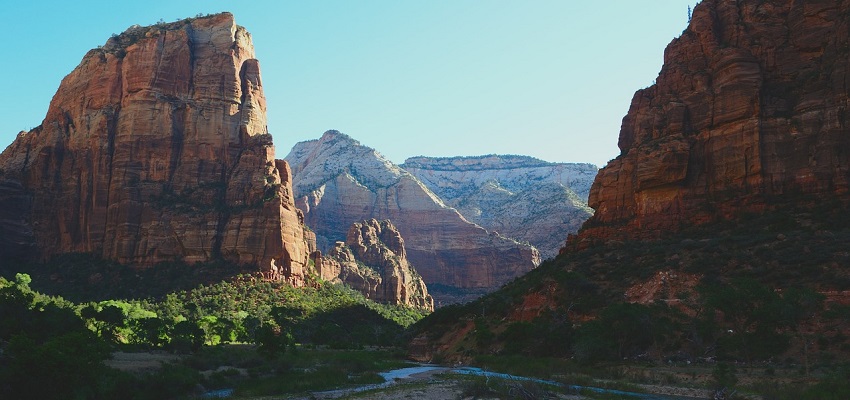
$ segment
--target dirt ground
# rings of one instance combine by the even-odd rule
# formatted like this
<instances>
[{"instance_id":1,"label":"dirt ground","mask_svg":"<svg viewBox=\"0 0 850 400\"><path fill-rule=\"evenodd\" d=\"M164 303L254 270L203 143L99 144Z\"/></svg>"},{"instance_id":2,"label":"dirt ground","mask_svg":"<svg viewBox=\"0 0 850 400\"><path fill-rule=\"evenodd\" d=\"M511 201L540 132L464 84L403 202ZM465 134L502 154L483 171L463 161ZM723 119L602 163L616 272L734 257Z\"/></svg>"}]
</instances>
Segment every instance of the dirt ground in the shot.
<instances>
[{"instance_id":1,"label":"dirt ground","mask_svg":"<svg viewBox=\"0 0 850 400\"><path fill-rule=\"evenodd\" d=\"M176 355L167 353L151 352L128 353L124 352L113 352L112 359L104 361L107 366L123 371L132 373L149 371L159 369L163 363L169 363L177 361L181 358Z\"/></svg>"}]
</instances>

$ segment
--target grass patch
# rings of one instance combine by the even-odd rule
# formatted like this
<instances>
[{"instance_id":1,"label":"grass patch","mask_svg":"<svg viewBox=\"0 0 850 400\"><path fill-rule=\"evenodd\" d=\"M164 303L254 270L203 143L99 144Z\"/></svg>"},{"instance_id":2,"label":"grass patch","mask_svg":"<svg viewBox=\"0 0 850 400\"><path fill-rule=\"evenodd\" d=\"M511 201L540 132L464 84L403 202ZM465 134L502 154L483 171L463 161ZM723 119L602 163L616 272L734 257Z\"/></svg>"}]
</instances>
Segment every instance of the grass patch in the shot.
<instances>
[{"instance_id":1,"label":"grass patch","mask_svg":"<svg viewBox=\"0 0 850 400\"><path fill-rule=\"evenodd\" d=\"M277 360L258 365L249 370L250 378L243 380L236 388L235 395L247 397L301 393L315 391L322 391L354 386L383 383L384 379L378 373L384 371L409 366L409 363L399 358L397 353L387 350L351 350L305 349L301 348L294 353L287 354Z\"/></svg>"}]
</instances>

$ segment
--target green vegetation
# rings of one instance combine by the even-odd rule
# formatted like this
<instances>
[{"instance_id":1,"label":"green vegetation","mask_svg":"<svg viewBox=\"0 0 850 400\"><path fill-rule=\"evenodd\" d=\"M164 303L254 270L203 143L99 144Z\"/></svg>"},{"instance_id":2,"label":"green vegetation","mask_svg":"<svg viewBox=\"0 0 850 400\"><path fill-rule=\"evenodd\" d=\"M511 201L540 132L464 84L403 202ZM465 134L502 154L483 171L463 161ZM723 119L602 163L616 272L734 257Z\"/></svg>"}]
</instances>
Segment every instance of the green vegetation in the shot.
<instances>
[{"instance_id":1,"label":"green vegetation","mask_svg":"<svg viewBox=\"0 0 850 400\"><path fill-rule=\"evenodd\" d=\"M278 369L273 374L266 370L269 366L250 369L248 373L251 378L243 380L236 387L235 395L248 397L290 393L299 393L385 382L377 373L409 365L400 360L397 355L385 350L347 350L349 351L308 349L298 351L282 358L274 367Z\"/></svg>"},{"instance_id":2,"label":"green vegetation","mask_svg":"<svg viewBox=\"0 0 850 400\"><path fill-rule=\"evenodd\" d=\"M181 398L201 386L211 389L226 387L237 388L237 393L274 394L333 388L345 384L374 383L380 379L376 372L402 364L395 352L375 348L391 348L398 343L405 328L423 316L419 310L375 304L353 290L316 281L311 287L298 289L282 283L267 282L247 276L142 300L105 300L74 303L57 296L48 296L32 289L30 275L17 273L12 281L0 277L0 314L7 323L0 325L0 398L33 399L84 399L107 398L147 399ZM132 374L108 368L105 363L114 350L131 351L167 351L183 355L183 361L151 372ZM364 346L376 346L371 351L356 350Z\"/></svg>"},{"instance_id":3,"label":"green vegetation","mask_svg":"<svg viewBox=\"0 0 850 400\"><path fill-rule=\"evenodd\" d=\"M692 366L700 378L661 374L660 383L686 382L704 388L732 387L740 392L765 393L759 382L775 380L775 374L751 378L749 368L783 372L782 382L799 387L798 394L837 382L835 369L850 356L848 337L850 308L842 305L843 299L828 299L823 293L850 290L850 258L845 245L850 242L850 214L845 204L823 203L811 207L779 207L774 211L690 228L657 241L616 242L568 252L469 305L442 308L413 326L413 332L447 348L437 359L467 358L482 366L484 353L515 361L501 369L510 372L528 366L532 376L551 378L552 372L532 373L540 356L570 359L587 370L609 365L639 366L650 369L666 365ZM646 299L626 298L628 289L658 290ZM746 379L734 379L737 375L747 375Z\"/></svg>"},{"instance_id":4,"label":"green vegetation","mask_svg":"<svg viewBox=\"0 0 850 400\"><path fill-rule=\"evenodd\" d=\"M839 293L850 288L846 243L850 243L850 218L846 208L831 205L816 213L788 210L692 228L675 237L642 243L621 242L567 253L473 303L444 307L426 318L418 310L374 304L348 288L315 281L300 289L243 275L223 279L241 268L223 262L191 265L175 261L140 271L84 254L65 255L45 264L4 266L0 280L0 310L5 320L22 322L0 325L0 398L180 398L200 385L207 389L235 388L238 396L267 396L378 382L377 372L401 364L398 347L419 334L448 348L434 360L461 360L491 370L585 386L640 390L627 383L682 385L783 399L844 398L850 390L850 366L844 363L850 353L850 308ZM162 369L129 374L105 366L114 350L171 352L182 358ZM467 392L503 396L510 391L545 395L552 389L503 385L486 380L465 384ZM637 302L623 295L640 283L654 287L654 295Z\"/></svg>"}]
</instances>

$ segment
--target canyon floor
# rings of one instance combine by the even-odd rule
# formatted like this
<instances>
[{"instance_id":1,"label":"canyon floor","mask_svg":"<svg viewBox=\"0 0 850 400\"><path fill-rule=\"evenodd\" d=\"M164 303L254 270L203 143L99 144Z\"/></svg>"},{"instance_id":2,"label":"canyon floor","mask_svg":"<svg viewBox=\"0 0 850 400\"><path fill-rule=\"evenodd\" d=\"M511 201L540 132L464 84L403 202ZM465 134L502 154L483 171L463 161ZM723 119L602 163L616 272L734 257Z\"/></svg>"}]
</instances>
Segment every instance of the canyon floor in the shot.
<instances>
[{"instance_id":1,"label":"canyon floor","mask_svg":"<svg viewBox=\"0 0 850 400\"><path fill-rule=\"evenodd\" d=\"M469 399L532 398L566 399L631 398L658 399L692 399L711 398L712 391L705 388L711 378L711 368L706 366L617 366L621 379L596 379L584 376L559 377L558 381L576 383L586 386L608 388L603 390L622 390L639 396L618 395L614 393L594 393L592 389L578 390L574 388L558 387L536 382L537 378L517 377L510 379L470 375L458 372L459 367L409 365L390 371L385 384L367 384L327 390L321 389L277 395L243 395L238 392L226 397L240 400L327 399ZM107 362L108 366L130 373L153 373L165 364L185 362L187 357L158 351L154 352L115 352L112 359ZM739 375L742 383L753 384L765 373L761 368L742 371ZM240 370L242 376L248 377L247 369L220 365L213 370L199 372L205 376L230 369ZM219 398L208 392L202 398ZM650 384L644 382L658 382Z\"/></svg>"},{"instance_id":2,"label":"canyon floor","mask_svg":"<svg viewBox=\"0 0 850 400\"><path fill-rule=\"evenodd\" d=\"M529 384L518 381L507 380L503 381L496 378L488 379L449 372L445 368L413 374L396 380L385 387L366 390L356 388L310 393L309 395L279 396L249 398L253 400L274 400L293 399L302 400L325 399L368 399L381 400L404 399L497 399L508 398L531 399L543 398L552 399L642 398L647 399L696 399L711 398L712 391L704 389L664 385L634 385L642 391L633 396L604 393L593 393L587 390L574 393L567 389L560 390L533 383Z\"/></svg>"}]
</instances>

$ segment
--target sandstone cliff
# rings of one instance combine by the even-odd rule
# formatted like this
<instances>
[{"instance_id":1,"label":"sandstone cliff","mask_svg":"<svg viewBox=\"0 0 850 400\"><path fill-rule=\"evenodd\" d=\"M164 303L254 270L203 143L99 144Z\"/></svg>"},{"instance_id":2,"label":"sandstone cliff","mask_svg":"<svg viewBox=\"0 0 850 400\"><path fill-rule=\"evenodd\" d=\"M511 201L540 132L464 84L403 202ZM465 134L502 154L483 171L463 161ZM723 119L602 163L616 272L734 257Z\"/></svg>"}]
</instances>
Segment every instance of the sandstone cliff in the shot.
<instances>
[{"instance_id":1,"label":"sandstone cliff","mask_svg":"<svg viewBox=\"0 0 850 400\"><path fill-rule=\"evenodd\" d=\"M334 242L344 240L350 225L355 222L374 218L391 220L405 239L408 259L418 270L428 285L437 284L461 288L495 288L505 282L530 270L540 261L537 250L486 230L466 220L455 210L447 206L415 177L390 162L374 150L336 131L328 131L320 139L297 144L286 158L292 166L294 175L293 185L297 206L304 211L306 223L313 228L319 238L320 247L328 248Z\"/></svg>"},{"instance_id":2,"label":"sandstone cliff","mask_svg":"<svg viewBox=\"0 0 850 400\"><path fill-rule=\"evenodd\" d=\"M590 164L551 163L525 156L503 155L487 155L489 156L441 158L417 157L408 159L401 167L415 176L449 205L455 208L467 219L491 231L495 231L518 241L530 243L539 250L543 258L552 258L557 254L567 236L576 232L593 213L587 205L587 197L598 168Z\"/></svg>"},{"instance_id":3,"label":"sandstone cliff","mask_svg":"<svg viewBox=\"0 0 850 400\"><path fill-rule=\"evenodd\" d=\"M589 204L597 211L572 244L610 239L658 237L662 232L733 215L742 211L760 211L773 205L823 196L846 198L850 187L850 142L848 108L848 81L850 63L850 1L793 1L789 0L737 1L705 0L695 7L689 27L666 48L664 64L655 84L636 93L621 128L619 144L622 154L601 170L591 189Z\"/></svg>"},{"instance_id":4,"label":"sandstone cliff","mask_svg":"<svg viewBox=\"0 0 850 400\"><path fill-rule=\"evenodd\" d=\"M300 282L311 247L293 200L287 163L275 160L272 139L266 129L266 108L259 68L249 32L235 23L231 13L145 27L134 26L86 54L79 66L63 80L40 127L22 133L0 156L3 180L19 183L30 200L28 219L40 257L69 252L89 252L130 265L149 266L161 261L179 259L189 263L221 258L242 264L255 264L270 278Z\"/></svg>"},{"instance_id":5,"label":"sandstone cliff","mask_svg":"<svg viewBox=\"0 0 850 400\"><path fill-rule=\"evenodd\" d=\"M344 283L361 292L368 298L378 302L415 307L433 311L435 302L428 293L425 283L407 259L404 241L396 227L389 220L379 221L373 219L352 224L348 232L345 242L337 242L327 255L323 257L318 267L323 279Z\"/></svg>"}]
</instances>

